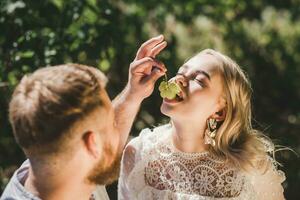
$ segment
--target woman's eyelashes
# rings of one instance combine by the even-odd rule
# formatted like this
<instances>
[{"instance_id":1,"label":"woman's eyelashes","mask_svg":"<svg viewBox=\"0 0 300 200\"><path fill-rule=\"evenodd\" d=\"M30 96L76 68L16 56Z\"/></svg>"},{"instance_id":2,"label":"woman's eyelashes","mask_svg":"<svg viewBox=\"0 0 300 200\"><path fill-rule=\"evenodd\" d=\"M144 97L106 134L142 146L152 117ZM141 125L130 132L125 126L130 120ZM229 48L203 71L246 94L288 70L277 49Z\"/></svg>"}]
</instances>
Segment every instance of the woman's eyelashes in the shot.
<instances>
[{"instance_id":1,"label":"woman's eyelashes","mask_svg":"<svg viewBox=\"0 0 300 200\"><path fill-rule=\"evenodd\" d=\"M184 74L184 73L179 72L175 75L179 76L183 76L182 77L187 80L194 81L199 85L202 87L206 87L206 85L202 78L197 77L197 76L196 74L189 76Z\"/></svg>"},{"instance_id":2,"label":"woman's eyelashes","mask_svg":"<svg viewBox=\"0 0 300 200\"><path fill-rule=\"evenodd\" d=\"M194 78L193 81L194 81L202 87L204 87L204 85L203 81L200 80L196 78Z\"/></svg>"},{"instance_id":3,"label":"woman's eyelashes","mask_svg":"<svg viewBox=\"0 0 300 200\"><path fill-rule=\"evenodd\" d=\"M202 80L195 78L192 80L194 81L202 87L205 87L206 86L204 82Z\"/></svg>"},{"instance_id":4,"label":"woman's eyelashes","mask_svg":"<svg viewBox=\"0 0 300 200\"><path fill-rule=\"evenodd\" d=\"M203 75L199 74L201 75L197 74L193 74L191 77L191 80L195 81L196 83L202 87L206 87L205 79Z\"/></svg>"}]
</instances>

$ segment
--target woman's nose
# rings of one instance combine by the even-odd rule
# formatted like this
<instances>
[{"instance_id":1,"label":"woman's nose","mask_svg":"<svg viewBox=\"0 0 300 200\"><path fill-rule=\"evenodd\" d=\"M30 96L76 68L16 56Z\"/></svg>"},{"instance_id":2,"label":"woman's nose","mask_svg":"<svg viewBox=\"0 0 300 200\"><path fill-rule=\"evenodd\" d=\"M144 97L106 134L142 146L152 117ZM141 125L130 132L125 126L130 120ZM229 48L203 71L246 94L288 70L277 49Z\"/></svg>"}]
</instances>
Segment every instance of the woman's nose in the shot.
<instances>
[{"instance_id":1,"label":"woman's nose","mask_svg":"<svg viewBox=\"0 0 300 200\"><path fill-rule=\"evenodd\" d=\"M179 85L185 87L187 86L187 82L185 77L181 75L176 75L176 76L171 79L172 80L174 78L173 82L174 81Z\"/></svg>"}]
</instances>

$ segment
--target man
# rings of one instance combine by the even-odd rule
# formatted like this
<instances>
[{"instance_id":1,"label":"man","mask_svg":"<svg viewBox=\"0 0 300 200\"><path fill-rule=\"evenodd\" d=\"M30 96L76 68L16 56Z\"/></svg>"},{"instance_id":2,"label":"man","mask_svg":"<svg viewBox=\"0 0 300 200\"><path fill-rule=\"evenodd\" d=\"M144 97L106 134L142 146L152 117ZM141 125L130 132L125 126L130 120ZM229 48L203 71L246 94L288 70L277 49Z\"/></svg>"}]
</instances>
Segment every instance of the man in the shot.
<instances>
[{"instance_id":1,"label":"man","mask_svg":"<svg viewBox=\"0 0 300 200\"><path fill-rule=\"evenodd\" d=\"M1 199L23 199L46 200L59 199L86 200L96 198L92 194L97 184L104 185L112 182L117 178L119 161L120 156L128 137L131 126L143 99L149 96L153 91L156 80L164 74L166 70L162 63L156 60L155 56L167 46L162 35L149 40L142 45L138 51L135 60L130 64L128 84L118 97L111 102L105 90L106 77L98 70L87 66L75 64L67 64L39 69L30 76L25 76L14 91L9 108L10 119L16 140L28 158L15 173L6 187ZM97 199L108 199L103 185L99 190Z\"/></svg>"}]
</instances>

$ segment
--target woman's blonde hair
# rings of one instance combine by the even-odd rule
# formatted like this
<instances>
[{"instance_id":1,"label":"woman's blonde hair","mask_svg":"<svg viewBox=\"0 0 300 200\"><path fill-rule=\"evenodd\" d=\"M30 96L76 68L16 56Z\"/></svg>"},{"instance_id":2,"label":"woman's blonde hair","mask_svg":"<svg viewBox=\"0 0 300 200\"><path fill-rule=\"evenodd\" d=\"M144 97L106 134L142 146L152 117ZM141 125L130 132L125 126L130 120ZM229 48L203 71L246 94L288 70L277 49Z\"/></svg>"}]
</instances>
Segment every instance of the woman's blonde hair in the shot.
<instances>
[{"instance_id":1,"label":"woman's blonde hair","mask_svg":"<svg viewBox=\"0 0 300 200\"><path fill-rule=\"evenodd\" d=\"M207 54L213 56L220 63L219 69L223 78L223 84L226 101L226 108L225 106L226 117L218 129L215 139L216 145L210 147L210 151L216 155L224 158L235 166L248 171L250 168L267 165L266 152L269 151L274 152L274 145L270 139L257 130L253 129L251 121L252 120L251 111L251 99L252 89L249 81L245 74L238 64L228 57L212 49L207 49L200 52L199 54Z\"/></svg>"}]
</instances>

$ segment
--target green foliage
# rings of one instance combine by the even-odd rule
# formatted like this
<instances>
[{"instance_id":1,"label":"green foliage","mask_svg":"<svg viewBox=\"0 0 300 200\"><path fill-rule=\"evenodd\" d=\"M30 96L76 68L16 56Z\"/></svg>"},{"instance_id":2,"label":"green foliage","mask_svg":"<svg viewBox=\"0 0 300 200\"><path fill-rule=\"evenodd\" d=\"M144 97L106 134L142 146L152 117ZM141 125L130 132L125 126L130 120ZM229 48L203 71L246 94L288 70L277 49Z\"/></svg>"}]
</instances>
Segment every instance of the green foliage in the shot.
<instances>
[{"instance_id":1,"label":"green foliage","mask_svg":"<svg viewBox=\"0 0 300 200\"><path fill-rule=\"evenodd\" d=\"M28 0L1 0L0 5L0 99L0 150L0 192L14 168L23 161L24 157L14 141L8 118L7 110L10 97L13 89L23 75L32 72L40 67L70 62L74 62L92 65L106 72L110 81L107 89L111 97L116 96L126 84L128 73L128 67L140 44L151 36L163 33L168 41L168 47L159 58L163 60L168 69L168 73L175 74L179 66L188 58L205 48L212 48L220 51L235 59L249 75L253 88L254 118L263 124L253 123L260 129L267 129L273 139L277 139L280 144L287 145L299 152L300 103L300 2L293 0L282 1L258 0L249 1L227 0L191 0L187 1L173 0L156 0L144 1L130 0L126 1L116 0L46 0L42 1ZM156 90L153 95L144 102L133 129L132 134L137 135L140 129L148 126L157 125L166 121L159 110L161 99ZM300 181L299 158L285 151L279 159L284 165L284 170L287 176L286 193L287 199L295 199L300 196L297 183Z\"/></svg>"}]
</instances>

